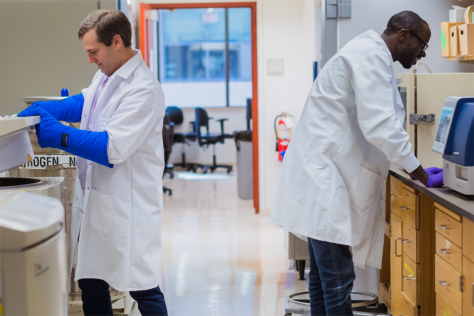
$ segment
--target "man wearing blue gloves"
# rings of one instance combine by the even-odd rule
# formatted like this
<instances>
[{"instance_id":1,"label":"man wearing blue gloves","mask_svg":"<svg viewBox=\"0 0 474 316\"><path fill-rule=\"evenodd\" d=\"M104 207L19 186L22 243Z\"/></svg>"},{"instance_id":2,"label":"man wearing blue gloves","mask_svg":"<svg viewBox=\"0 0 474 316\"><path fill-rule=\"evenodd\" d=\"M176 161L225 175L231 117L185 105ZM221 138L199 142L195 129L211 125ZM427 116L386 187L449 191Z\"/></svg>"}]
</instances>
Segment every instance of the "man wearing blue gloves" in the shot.
<instances>
[{"instance_id":1,"label":"man wearing blue gloves","mask_svg":"<svg viewBox=\"0 0 474 316\"><path fill-rule=\"evenodd\" d=\"M71 268L76 267L75 277L82 291L84 315L113 315L109 290L109 285L120 291L130 291L130 295L138 302L138 307L142 315L167 315L165 300L159 286L161 282L160 265L161 256L162 190L162 177L164 166L164 158L162 138L162 125L165 107L164 96L160 84L144 62L140 52L131 48L131 26L126 16L119 10L98 10L91 13L81 24L78 34L88 55L90 63L95 63L100 69L94 77L91 85L79 94L60 101L36 102L18 116L41 115L41 122L36 127L38 141L41 147L57 148L78 156L76 165L78 177L76 181L74 195L69 258ZM63 124L58 121L81 122L80 130Z\"/></svg>"}]
</instances>

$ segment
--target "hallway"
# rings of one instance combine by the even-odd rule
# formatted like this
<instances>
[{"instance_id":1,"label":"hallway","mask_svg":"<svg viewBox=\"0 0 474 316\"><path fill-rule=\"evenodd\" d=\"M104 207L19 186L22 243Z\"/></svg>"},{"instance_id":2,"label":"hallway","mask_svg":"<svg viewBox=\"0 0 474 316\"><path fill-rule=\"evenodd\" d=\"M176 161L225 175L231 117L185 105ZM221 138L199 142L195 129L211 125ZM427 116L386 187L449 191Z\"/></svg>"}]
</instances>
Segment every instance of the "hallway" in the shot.
<instances>
[{"instance_id":1,"label":"hallway","mask_svg":"<svg viewBox=\"0 0 474 316\"><path fill-rule=\"evenodd\" d=\"M280 228L268 224L269 211L255 216L251 200L246 201L238 199L235 174L226 178L225 173L216 173L224 179L212 180L187 180L179 179L183 174L172 179L164 179L164 185L173 189L173 196L164 196L163 247L162 266L163 282L162 286L170 315L183 316L191 315L196 316L222 315L229 316L265 316L283 315L286 298L290 294L307 289L306 281L297 281L297 272L289 270L283 245L284 234Z\"/></svg>"}]
</instances>

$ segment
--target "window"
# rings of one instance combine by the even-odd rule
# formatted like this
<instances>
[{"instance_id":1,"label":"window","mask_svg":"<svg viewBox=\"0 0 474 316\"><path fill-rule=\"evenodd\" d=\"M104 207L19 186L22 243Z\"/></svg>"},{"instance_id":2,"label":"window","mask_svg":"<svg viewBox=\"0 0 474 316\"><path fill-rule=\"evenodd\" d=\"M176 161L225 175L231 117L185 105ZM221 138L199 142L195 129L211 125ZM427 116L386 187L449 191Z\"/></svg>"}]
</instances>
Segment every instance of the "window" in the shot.
<instances>
[{"instance_id":1,"label":"window","mask_svg":"<svg viewBox=\"0 0 474 316\"><path fill-rule=\"evenodd\" d=\"M252 97L251 20L251 8L209 8L207 9L191 9L157 10L156 36L158 40L152 39L158 46L152 51L156 52L156 63L155 72L165 92L166 100L166 105L174 105L182 107L246 106L246 99Z\"/></svg>"}]
</instances>

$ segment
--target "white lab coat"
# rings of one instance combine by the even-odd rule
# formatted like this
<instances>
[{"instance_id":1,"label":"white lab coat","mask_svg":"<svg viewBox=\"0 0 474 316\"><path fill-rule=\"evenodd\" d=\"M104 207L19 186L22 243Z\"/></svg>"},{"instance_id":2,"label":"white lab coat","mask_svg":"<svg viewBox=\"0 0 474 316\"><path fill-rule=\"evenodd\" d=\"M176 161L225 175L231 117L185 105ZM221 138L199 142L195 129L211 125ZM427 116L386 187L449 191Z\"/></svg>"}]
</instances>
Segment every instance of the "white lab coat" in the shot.
<instances>
[{"instance_id":1,"label":"white lab coat","mask_svg":"<svg viewBox=\"0 0 474 316\"><path fill-rule=\"evenodd\" d=\"M420 165L412 152L409 137L402 127L405 111L397 88L391 53L379 35L372 30L355 38L337 53L324 67L313 85L284 159L273 208L270 217L270 223L281 226L285 231L323 241L352 246L354 264L362 268L367 264L380 269L383 248L385 211L385 182L389 169L390 161L397 162L410 172Z\"/></svg>"},{"instance_id":2,"label":"white lab coat","mask_svg":"<svg viewBox=\"0 0 474 316\"><path fill-rule=\"evenodd\" d=\"M164 95L159 83L142 59L141 53L139 52L112 75L103 89L92 117L91 131L105 131L109 134L108 151L109 163L114 165L112 169L78 157L77 162L78 179L76 179L71 230L70 262L72 266L77 265L75 279L88 278L95 278L104 280L117 290L127 291L144 290L154 288L161 282L160 275L162 208L162 177L164 166L164 158L162 138L162 130L165 107ZM86 129L93 98L104 76L102 72L98 71L89 87L82 92L85 100L82 116L81 129Z\"/></svg>"}]
</instances>

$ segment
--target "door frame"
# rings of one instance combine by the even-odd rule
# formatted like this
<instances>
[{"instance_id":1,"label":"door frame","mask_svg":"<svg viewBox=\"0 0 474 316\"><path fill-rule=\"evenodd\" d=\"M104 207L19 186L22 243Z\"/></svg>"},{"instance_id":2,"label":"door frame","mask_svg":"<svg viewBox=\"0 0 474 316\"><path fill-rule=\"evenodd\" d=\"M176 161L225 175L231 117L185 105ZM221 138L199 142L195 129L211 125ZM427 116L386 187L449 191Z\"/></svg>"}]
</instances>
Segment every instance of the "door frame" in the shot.
<instances>
[{"instance_id":1,"label":"door frame","mask_svg":"<svg viewBox=\"0 0 474 316\"><path fill-rule=\"evenodd\" d=\"M161 3L157 4L151 3L140 3L140 14L139 29L140 49L147 65L149 66L149 60L147 43L144 39L148 38L148 32L147 28L148 24L146 20L146 10L161 9L186 9L209 8L251 8L252 64L252 143L253 175L253 196L255 213L259 214L260 207L259 198L259 157L258 152L259 148L258 121L258 79L257 56L257 2L223 2L221 3L175 3L171 4Z\"/></svg>"}]
</instances>

